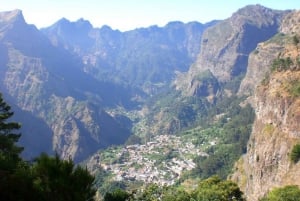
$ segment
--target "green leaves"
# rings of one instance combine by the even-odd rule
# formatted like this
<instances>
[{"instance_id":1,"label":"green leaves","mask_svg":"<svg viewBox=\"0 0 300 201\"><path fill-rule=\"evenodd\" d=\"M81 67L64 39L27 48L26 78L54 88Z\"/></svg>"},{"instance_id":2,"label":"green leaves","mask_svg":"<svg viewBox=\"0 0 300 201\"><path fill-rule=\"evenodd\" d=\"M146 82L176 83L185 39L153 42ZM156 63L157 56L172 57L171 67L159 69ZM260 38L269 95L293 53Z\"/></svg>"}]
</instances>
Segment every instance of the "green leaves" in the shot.
<instances>
[{"instance_id":1,"label":"green leaves","mask_svg":"<svg viewBox=\"0 0 300 201\"><path fill-rule=\"evenodd\" d=\"M200 201L226 201L230 200L239 201L244 201L243 194L237 185L231 181L222 180L218 177L217 176L213 176L213 177L207 179L200 182L198 187L192 194L192 196L195 200Z\"/></svg>"},{"instance_id":2,"label":"green leaves","mask_svg":"<svg viewBox=\"0 0 300 201\"><path fill-rule=\"evenodd\" d=\"M280 188L276 188L271 191L263 198L259 201L299 201L300 195L300 191L299 187L294 185L289 185L291 186L287 186Z\"/></svg>"},{"instance_id":3,"label":"green leaves","mask_svg":"<svg viewBox=\"0 0 300 201\"><path fill-rule=\"evenodd\" d=\"M274 71L284 71L290 69L290 68L293 64L293 62L290 57L286 57L288 58L278 58L273 61L271 70Z\"/></svg>"},{"instance_id":4,"label":"green leaves","mask_svg":"<svg viewBox=\"0 0 300 201\"><path fill-rule=\"evenodd\" d=\"M159 201L157 200L166 201L245 201L242 193L237 185L231 181L225 180L221 180L219 177L215 176L204 180L203 180L198 184L197 188L190 193L186 191L175 186L159 186L155 184L151 184L145 187L146 188L141 188L133 192L129 193L123 190L118 189L114 191L107 193L104 198L104 201L123 201L127 200L134 201L141 201L139 200L148 201Z\"/></svg>"},{"instance_id":5,"label":"green leaves","mask_svg":"<svg viewBox=\"0 0 300 201\"><path fill-rule=\"evenodd\" d=\"M59 159L58 154L54 157L50 157L46 154L42 154L41 156L36 159L36 161L32 167L34 178L33 182L42 200L51 200L54 198L58 201L66 201L70 200L75 201L92 200L95 193L93 186L94 177L90 175L87 170L79 166L75 167L74 163L70 160L66 161Z\"/></svg>"},{"instance_id":6,"label":"green leaves","mask_svg":"<svg viewBox=\"0 0 300 201\"><path fill-rule=\"evenodd\" d=\"M295 144L297 145L294 145L290 155L290 158L292 162L297 163L299 161L300 157L300 144Z\"/></svg>"},{"instance_id":7,"label":"green leaves","mask_svg":"<svg viewBox=\"0 0 300 201\"><path fill-rule=\"evenodd\" d=\"M20 124L15 122L8 122L9 118L11 118L13 114L13 112L11 112L11 107L3 100L2 95L0 92L0 171L6 171L10 172L16 168L18 164L21 160L19 156L20 153L22 152L23 148L16 145L15 143L17 143L21 135L14 132L20 128Z\"/></svg>"}]
</instances>

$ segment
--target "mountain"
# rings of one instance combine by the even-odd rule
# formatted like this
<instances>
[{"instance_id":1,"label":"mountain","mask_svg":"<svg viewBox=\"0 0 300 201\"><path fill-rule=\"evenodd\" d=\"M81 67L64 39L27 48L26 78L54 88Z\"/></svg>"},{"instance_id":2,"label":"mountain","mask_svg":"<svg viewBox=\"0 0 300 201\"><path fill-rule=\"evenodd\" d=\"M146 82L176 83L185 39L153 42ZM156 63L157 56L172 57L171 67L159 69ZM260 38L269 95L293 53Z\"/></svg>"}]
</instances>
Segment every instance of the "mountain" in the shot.
<instances>
[{"instance_id":1,"label":"mountain","mask_svg":"<svg viewBox=\"0 0 300 201\"><path fill-rule=\"evenodd\" d=\"M256 201L273 188L288 185L300 185L299 171L300 163L296 161L291 160L291 154L295 145L299 144L300 136L300 129L299 125L300 117L300 59L299 43L300 35L300 11L294 11L284 17L279 30L279 33L265 42L259 44L256 49L249 58L249 67L240 89L240 93L245 92L253 95L249 98L255 110L256 118L248 144L247 153L237 162L232 179L237 182L245 193L249 201Z\"/></svg>"},{"instance_id":2,"label":"mountain","mask_svg":"<svg viewBox=\"0 0 300 201\"><path fill-rule=\"evenodd\" d=\"M150 144L157 134L173 134L189 140L193 143L202 147L209 157L194 157L195 166L192 172L185 174L181 180L201 177L201 179L217 174L226 178L232 170L234 173L230 178L237 182L244 191L249 200L256 200L264 195L274 187L293 184L299 185L298 170L299 163L293 161L289 158L293 148L299 143L299 57L299 22L297 12L272 10L259 5L251 5L239 10L226 20L219 22L203 31L200 53L187 72L178 73L173 86L162 93L149 99L140 111L143 117L134 126L134 134ZM94 171L101 165L102 155L112 155L102 152L90 157L89 162ZM114 159L120 167L124 167L121 159L117 153ZM128 148L130 149L146 146L139 141ZM246 154L237 163L233 168L235 162L242 154ZM251 105L254 110L256 118L252 118ZM140 159L141 161L149 159L145 157ZM160 159L153 160L154 165ZM120 151L124 153L127 147ZM122 184L123 179L117 180ZM113 150L108 150L109 154Z\"/></svg>"},{"instance_id":3,"label":"mountain","mask_svg":"<svg viewBox=\"0 0 300 201\"><path fill-rule=\"evenodd\" d=\"M26 148L23 156L28 158L33 157L42 152L52 153L56 152L64 158L72 158L77 162L82 160L97 150L111 145L124 143L130 134L133 120L112 110L120 108L127 110L138 109L148 95L154 95L156 91L169 85L175 74L175 70L185 71L199 51L200 38L204 29L214 24L214 22L203 25L194 21L186 24L179 22L172 22L161 28L156 26L124 32L113 30L109 27L93 28L89 22L83 19L73 22L62 19L49 28L39 30L34 26L26 23L20 10L0 13L0 90L15 108L17 120L24 122L23 135L21 142Z\"/></svg>"},{"instance_id":4,"label":"mountain","mask_svg":"<svg viewBox=\"0 0 300 201\"><path fill-rule=\"evenodd\" d=\"M148 94L153 94L160 88L168 86L170 82L175 76L175 71L187 71L190 65L194 60L200 49L200 43L202 32L208 27L216 23L216 20L206 24L201 24L197 22L192 22L185 24L181 22L169 22L165 27L152 26L148 28L141 28L130 31L122 32L117 30L113 30L108 26L104 26L100 28L93 28L88 21L81 19L75 22L71 22L65 19L61 19L57 23L41 31L46 34L55 46L60 46L72 52L80 57L85 65L83 70L94 77L99 80L108 80L125 85L133 86L141 89Z\"/></svg>"},{"instance_id":5,"label":"mountain","mask_svg":"<svg viewBox=\"0 0 300 201\"><path fill-rule=\"evenodd\" d=\"M144 107L146 125L142 125L144 133L154 135L158 133L164 134L169 133L175 134L190 128L211 124L217 115L224 114L229 112L222 102L228 102L229 99L237 95L242 96L242 94L236 94L239 90L241 82L245 76L248 68L248 59L251 52L255 50L259 42L267 40L278 32L282 18L289 11L280 11L274 10L258 5L251 5L240 9L229 18L218 22L204 30L201 41L201 49L196 59L187 72L177 72L172 86L173 88L166 93L162 93L160 97L155 97L149 104ZM250 79L255 84L258 81ZM223 105L221 109L217 105Z\"/></svg>"},{"instance_id":6,"label":"mountain","mask_svg":"<svg viewBox=\"0 0 300 201\"><path fill-rule=\"evenodd\" d=\"M203 89L210 91L209 95L213 96L222 88L228 91L226 93L235 93L238 89L239 84L246 72L248 64L248 56L256 47L258 43L266 40L276 34L280 23L280 21L285 12L269 9L259 5L251 5L240 9L229 18L218 23L216 25L209 28L203 33L201 44L201 51L196 60L187 73L179 75L175 82L176 89L183 91L186 95L196 95L200 92L200 97ZM202 79L197 78L204 72L210 72L208 79L213 75L223 87L220 88L209 80L206 82L203 77ZM209 90L210 87L214 90Z\"/></svg>"},{"instance_id":7,"label":"mountain","mask_svg":"<svg viewBox=\"0 0 300 201\"><path fill-rule=\"evenodd\" d=\"M25 157L32 157L43 151L50 153L56 152L64 158L71 158L78 162L85 160L98 150L114 145L143 143L158 144L154 139L161 139L156 135L167 135L163 138L171 139L169 135L178 135L175 139L185 139L189 147L197 146L197 150L206 152L198 156L188 154L193 160L191 172L184 175L188 179L201 176L203 178L218 174L225 178L230 173L234 163L241 154L245 154L236 164L231 178L239 184L250 201L261 197L274 187L292 184L299 185L299 163L290 157L299 143L299 61L300 57L299 48L300 33L299 22L299 11L282 11L274 10L258 5L251 5L240 9L229 18L221 21L213 21L208 24L172 22L163 27L154 26L123 32L112 30L108 25L96 29L87 21L83 19L73 22L63 18L50 27L40 30L26 23L20 10L0 13L0 90L15 110L15 119L24 123L21 142L26 148ZM171 149L166 151L169 159L183 157L170 145ZM97 154L90 158L92 164L97 170L99 159ZM166 158L158 154L152 157L154 165L158 159L162 161ZM123 160L116 155L114 159L121 164ZM126 152L117 147L124 159ZM131 150L140 146L128 146ZM109 153L106 159L111 162Z\"/></svg>"},{"instance_id":8,"label":"mountain","mask_svg":"<svg viewBox=\"0 0 300 201\"><path fill-rule=\"evenodd\" d=\"M31 157L43 151L49 152L49 146L51 151L55 151L64 158L72 158L76 161L81 160L98 149L113 144L123 143L129 135L130 131L122 126L112 117L103 110L103 107L110 105L121 104L125 105L130 102L126 95L121 97L119 94L125 94L127 89L120 86L98 81L94 79L82 71L82 63L68 52L66 50L55 47L51 43L35 26L26 24L21 11L17 10L13 11L1 13L0 35L1 67L0 65L1 78L0 89L9 99L12 104L16 105L22 112L17 115L17 119L22 119L31 118L27 121L32 129L27 134L31 136L24 136L24 142L29 142L29 138L36 139L48 145L44 147L34 146L32 150L30 145L24 155ZM39 133L45 133L45 138ZM27 115L23 118L21 115Z\"/></svg>"}]
</instances>

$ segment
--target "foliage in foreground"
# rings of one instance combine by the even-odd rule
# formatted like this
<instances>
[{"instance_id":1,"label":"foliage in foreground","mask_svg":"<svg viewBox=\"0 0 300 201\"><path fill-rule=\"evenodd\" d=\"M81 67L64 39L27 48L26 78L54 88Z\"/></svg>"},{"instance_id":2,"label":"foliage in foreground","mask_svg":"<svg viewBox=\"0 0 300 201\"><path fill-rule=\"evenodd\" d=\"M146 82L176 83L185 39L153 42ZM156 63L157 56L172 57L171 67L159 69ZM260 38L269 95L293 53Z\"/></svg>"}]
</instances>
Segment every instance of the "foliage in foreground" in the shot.
<instances>
[{"instance_id":1,"label":"foliage in foreground","mask_svg":"<svg viewBox=\"0 0 300 201\"><path fill-rule=\"evenodd\" d=\"M230 200L235 201L244 201L243 194L237 185L231 181L221 180L218 176L214 176L200 182L195 190L189 193L181 189L177 188L173 186L164 186L164 187L152 184L142 190L140 189L136 191L130 193L119 189L112 192L107 193L104 198L104 201L127 201L125 200L133 201L137 201L141 200L146 201L154 201L158 200L165 201L188 201L192 200L197 201L226 201Z\"/></svg>"},{"instance_id":2,"label":"foliage in foreground","mask_svg":"<svg viewBox=\"0 0 300 201\"><path fill-rule=\"evenodd\" d=\"M33 163L29 163L21 159L20 155L23 149L23 148L16 145L21 134L15 133L21 126L17 123L8 121L13 115L10 106L5 103L0 93L0 200L11 201L33 200L44 201L52 200L59 201L80 201L93 200L96 191L93 187L94 177L90 175L86 168L79 167L75 167L74 163L70 160L66 161L61 160L57 154L54 158L42 153Z\"/></svg>"},{"instance_id":3,"label":"foliage in foreground","mask_svg":"<svg viewBox=\"0 0 300 201\"><path fill-rule=\"evenodd\" d=\"M289 185L281 188L276 188L271 191L263 198L259 201L299 201L300 197L300 190L298 186L293 185Z\"/></svg>"}]
</instances>

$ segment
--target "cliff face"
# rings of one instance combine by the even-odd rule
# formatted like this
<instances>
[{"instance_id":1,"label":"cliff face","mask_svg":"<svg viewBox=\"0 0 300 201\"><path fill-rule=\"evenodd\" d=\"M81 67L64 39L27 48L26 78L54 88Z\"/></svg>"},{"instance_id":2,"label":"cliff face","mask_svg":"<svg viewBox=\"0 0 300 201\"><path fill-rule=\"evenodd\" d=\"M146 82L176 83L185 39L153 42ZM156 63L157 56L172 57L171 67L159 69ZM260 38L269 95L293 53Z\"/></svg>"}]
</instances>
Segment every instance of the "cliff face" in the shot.
<instances>
[{"instance_id":1,"label":"cliff face","mask_svg":"<svg viewBox=\"0 0 300 201\"><path fill-rule=\"evenodd\" d=\"M283 20L280 29L280 33L268 41L258 46L258 51L253 53L250 57L249 64L253 64L248 70L244 84L242 84L240 92L247 88L253 93L252 102L256 115L256 119L253 126L253 130L249 141L246 155L241 158L237 163L235 172L231 178L237 182L245 193L249 201L255 201L264 195L274 187L289 185L300 185L300 162L295 164L290 160L289 156L294 145L300 142L300 95L299 91L300 87L300 64L299 60L300 56L300 45L298 39L300 35L300 12L295 11L287 15ZM252 84L250 80L256 76L255 80L262 79L258 87ZM263 57L265 61L260 63ZM277 65L279 60L281 65ZM259 65L255 66L258 62Z\"/></svg>"},{"instance_id":2,"label":"cliff face","mask_svg":"<svg viewBox=\"0 0 300 201\"><path fill-rule=\"evenodd\" d=\"M201 47L201 51L196 61L187 74L180 75L175 82L176 88L185 91L188 95L192 95L196 94L198 82L193 82L194 78L205 71L210 71L217 79L221 83L227 83L240 76L243 76L246 71L248 64L248 57L251 51L253 51L259 42L265 41L277 33L281 17L286 13L265 8L259 5L251 5L239 10L229 18L209 28L203 33Z\"/></svg>"}]
</instances>

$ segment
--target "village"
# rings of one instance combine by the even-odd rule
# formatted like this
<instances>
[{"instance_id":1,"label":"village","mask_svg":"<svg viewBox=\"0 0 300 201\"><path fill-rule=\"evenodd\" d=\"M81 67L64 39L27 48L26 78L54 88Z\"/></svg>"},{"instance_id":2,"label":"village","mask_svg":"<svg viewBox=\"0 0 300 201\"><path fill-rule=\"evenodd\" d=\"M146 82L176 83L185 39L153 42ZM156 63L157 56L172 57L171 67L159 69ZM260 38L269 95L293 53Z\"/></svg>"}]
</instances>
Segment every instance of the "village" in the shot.
<instances>
[{"instance_id":1,"label":"village","mask_svg":"<svg viewBox=\"0 0 300 201\"><path fill-rule=\"evenodd\" d=\"M105 170L112 173L115 181L141 181L145 183L156 183L162 185L171 185L175 183L177 179L179 179L183 172L195 168L195 164L192 159L196 156L209 156L202 151L191 142L182 142L179 136L165 135L160 135L153 138L153 140L141 145L138 144L125 146L117 151L115 151L115 158L105 162L101 156L97 156L98 165Z\"/></svg>"}]
</instances>

